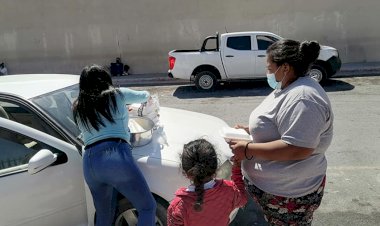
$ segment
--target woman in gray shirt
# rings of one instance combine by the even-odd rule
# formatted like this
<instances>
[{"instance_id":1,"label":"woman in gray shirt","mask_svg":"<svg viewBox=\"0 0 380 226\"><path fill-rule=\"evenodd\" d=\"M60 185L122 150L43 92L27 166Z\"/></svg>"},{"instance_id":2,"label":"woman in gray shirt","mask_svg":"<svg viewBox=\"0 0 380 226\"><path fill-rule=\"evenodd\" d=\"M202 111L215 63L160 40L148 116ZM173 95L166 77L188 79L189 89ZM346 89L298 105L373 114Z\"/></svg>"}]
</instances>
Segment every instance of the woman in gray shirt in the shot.
<instances>
[{"instance_id":1,"label":"woman in gray shirt","mask_svg":"<svg viewBox=\"0 0 380 226\"><path fill-rule=\"evenodd\" d=\"M249 126L238 125L237 128L244 128L253 136L253 142L231 140L230 146L237 160L243 160L242 167L247 189L256 202L262 207L266 219L270 225L311 225L313 213L318 207L322 200L327 164L324 154L331 142L333 134L333 115L329 99L323 88L311 78L305 75L311 64L318 58L320 46L317 42L300 42L292 40L280 40L270 46L267 50L267 72L268 84L275 90L250 114Z\"/></svg>"}]
</instances>

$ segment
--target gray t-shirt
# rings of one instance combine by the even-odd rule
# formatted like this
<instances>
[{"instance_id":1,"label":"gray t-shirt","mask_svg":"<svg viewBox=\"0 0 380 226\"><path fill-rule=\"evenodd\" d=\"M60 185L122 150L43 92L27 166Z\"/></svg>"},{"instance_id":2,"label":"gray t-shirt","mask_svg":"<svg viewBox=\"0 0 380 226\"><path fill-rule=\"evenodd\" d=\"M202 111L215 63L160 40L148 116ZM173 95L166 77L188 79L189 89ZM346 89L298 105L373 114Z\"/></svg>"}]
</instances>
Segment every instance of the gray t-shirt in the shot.
<instances>
[{"instance_id":1,"label":"gray t-shirt","mask_svg":"<svg viewBox=\"0 0 380 226\"><path fill-rule=\"evenodd\" d=\"M296 146L305 147L314 149L313 154L306 159L294 161L271 161L254 158L251 160L244 160L242 163L243 174L249 181L262 190L268 193L280 196L291 197L298 197L306 195L318 189L325 175L327 166L326 158L324 154L331 142L333 134L333 115L330 102L326 93L320 85L312 79L307 77L299 78L283 90L274 91L264 99L264 101L251 113L249 121L249 129L255 143L263 143L281 139L283 142Z\"/></svg>"}]
</instances>

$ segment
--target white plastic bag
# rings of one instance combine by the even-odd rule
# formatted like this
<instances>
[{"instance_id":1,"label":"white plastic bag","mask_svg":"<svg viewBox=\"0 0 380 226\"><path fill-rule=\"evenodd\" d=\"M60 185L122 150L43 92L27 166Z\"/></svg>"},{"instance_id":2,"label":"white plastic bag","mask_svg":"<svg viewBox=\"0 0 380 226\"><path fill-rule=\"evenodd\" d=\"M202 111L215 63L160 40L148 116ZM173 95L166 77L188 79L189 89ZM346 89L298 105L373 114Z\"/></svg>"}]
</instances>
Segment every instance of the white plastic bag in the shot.
<instances>
[{"instance_id":1,"label":"white plastic bag","mask_svg":"<svg viewBox=\"0 0 380 226\"><path fill-rule=\"evenodd\" d=\"M154 95L151 95L147 101L147 102L139 104L131 104L129 107L129 114L130 116L139 117L146 117L150 119L155 123L155 127L159 126L159 115L160 107L158 97L155 93Z\"/></svg>"},{"instance_id":2,"label":"white plastic bag","mask_svg":"<svg viewBox=\"0 0 380 226\"><path fill-rule=\"evenodd\" d=\"M144 104L142 106L143 110L142 108L143 115L152 115L153 113L158 114L160 109L159 100L158 102L158 97L155 93L154 95L151 95L147 102Z\"/></svg>"}]
</instances>

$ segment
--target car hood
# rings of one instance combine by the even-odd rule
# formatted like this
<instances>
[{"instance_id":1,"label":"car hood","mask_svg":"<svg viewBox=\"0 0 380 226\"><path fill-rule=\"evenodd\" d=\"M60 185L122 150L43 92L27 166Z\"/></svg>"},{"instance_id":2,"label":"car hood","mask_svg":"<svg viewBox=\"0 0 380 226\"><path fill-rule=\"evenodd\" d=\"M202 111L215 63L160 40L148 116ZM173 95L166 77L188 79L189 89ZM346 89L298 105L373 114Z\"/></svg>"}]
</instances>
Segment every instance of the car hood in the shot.
<instances>
[{"instance_id":1,"label":"car hood","mask_svg":"<svg viewBox=\"0 0 380 226\"><path fill-rule=\"evenodd\" d=\"M149 158L158 159L162 161L172 161L178 163L180 162L179 157L183 149L183 145L195 139L204 138L213 144L217 151L219 160L221 163L228 159L232 154L227 143L225 141L221 136L219 132L222 128L228 126L226 122L216 117L200 113L177 109L162 107L160 109L160 126L154 130L152 140L149 144L141 147L135 147L133 150L133 154L138 161L145 161L149 162Z\"/></svg>"}]
</instances>

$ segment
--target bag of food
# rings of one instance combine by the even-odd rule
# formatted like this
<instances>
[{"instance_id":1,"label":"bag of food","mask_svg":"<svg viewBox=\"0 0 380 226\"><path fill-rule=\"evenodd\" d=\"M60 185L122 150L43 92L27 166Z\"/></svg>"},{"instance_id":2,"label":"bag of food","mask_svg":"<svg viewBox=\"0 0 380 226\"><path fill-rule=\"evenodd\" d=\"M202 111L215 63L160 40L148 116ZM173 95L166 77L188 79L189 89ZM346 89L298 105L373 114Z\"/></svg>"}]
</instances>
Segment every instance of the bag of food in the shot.
<instances>
[{"instance_id":1,"label":"bag of food","mask_svg":"<svg viewBox=\"0 0 380 226\"><path fill-rule=\"evenodd\" d=\"M159 124L159 113L160 107L158 97L155 93L154 95L151 95L147 101L147 102L139 104L131 104L129 107L129 115L135 117L146 117L150 119L155 123L156 128Z\"/></svg>"}]
</instances>

